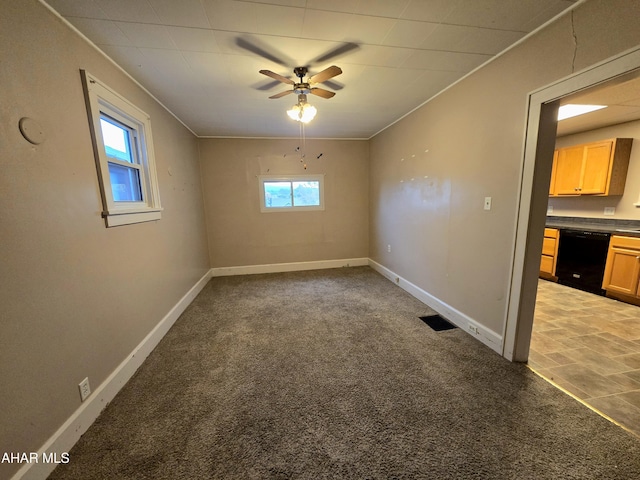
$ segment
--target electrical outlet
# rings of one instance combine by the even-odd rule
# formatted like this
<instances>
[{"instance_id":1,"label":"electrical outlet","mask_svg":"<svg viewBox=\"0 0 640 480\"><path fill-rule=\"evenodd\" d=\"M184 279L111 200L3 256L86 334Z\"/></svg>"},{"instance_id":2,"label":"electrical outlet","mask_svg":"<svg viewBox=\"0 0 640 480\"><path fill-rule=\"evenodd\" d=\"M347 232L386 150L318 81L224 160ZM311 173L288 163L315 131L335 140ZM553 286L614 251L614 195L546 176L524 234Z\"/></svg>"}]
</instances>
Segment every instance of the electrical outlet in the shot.
<instances>
[{"instance_id":1,"label":"electrical outlet","mask_svg":"<svg viewBox=\"0 0 640 480\"><path fill-rule=\"evenodd\" d=\"M484 210L491 210L492 198L493 197L485 197L484 202Z\"/></svg>"},{"instance_id":2,"label":"electrical outlet","mask_svg":"<svg viewBox=\"0 0 640 480\"><path fill-rule=\"evenodd\" d=\"M389 243L387 246L387 252L390 253L391 251L391 246Z\"/></svg>"},{"instance_id":3,"label":"electrical outlet","mask_svg":"<svg viewBox=\"0 0 640 480\"><path fill-rule=\"evenodd\" d=\"M81 401L85 401L87 397L91 394L91 389L89 383L88 377L87 377L78 385L80 393L81 399Z\"/></svg>"},{"instance_id":4,"label":"electrical outlet","mask_svg":"<svg viewBox=\"0 0 640 480\"><path fill-rule=\"evenodd\" d=\"M615 207L605 207L604 210L604 215L611 216L615 215Z\"/></svg>"}]
</instances>

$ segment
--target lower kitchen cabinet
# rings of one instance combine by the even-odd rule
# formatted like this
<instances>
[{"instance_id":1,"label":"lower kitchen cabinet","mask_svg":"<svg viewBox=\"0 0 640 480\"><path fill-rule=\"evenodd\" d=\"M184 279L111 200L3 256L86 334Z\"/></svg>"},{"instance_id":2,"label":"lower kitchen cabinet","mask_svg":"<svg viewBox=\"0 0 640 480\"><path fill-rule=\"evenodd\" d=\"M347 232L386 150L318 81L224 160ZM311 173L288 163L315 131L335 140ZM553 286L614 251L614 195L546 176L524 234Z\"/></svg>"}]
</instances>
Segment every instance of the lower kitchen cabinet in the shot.
<instances>
[{"instance_id":1,"label":"lower kitchen cabinet","mask_svg":"<svg viewBox=\"0 0 640 480\"><path fill-rule=\"evenodd\" d=\"M559 230L551 228L545 228L540 267L540 276L547 279L558 280L555 276L556 266L557 261Z\"/></svg>"},{"instance_id":2,"label":"lower kitchen cabinet","mask_svg":"<svg viewBox=\"0 0 640 480\"><path fill-rule=\"evenodd\" d=\"M640 303L640 238L615 235L611 237L607 258L602 288L606 290L608 296L616 298L628 302L638 304Z\"/></svg>"}]
</instances>

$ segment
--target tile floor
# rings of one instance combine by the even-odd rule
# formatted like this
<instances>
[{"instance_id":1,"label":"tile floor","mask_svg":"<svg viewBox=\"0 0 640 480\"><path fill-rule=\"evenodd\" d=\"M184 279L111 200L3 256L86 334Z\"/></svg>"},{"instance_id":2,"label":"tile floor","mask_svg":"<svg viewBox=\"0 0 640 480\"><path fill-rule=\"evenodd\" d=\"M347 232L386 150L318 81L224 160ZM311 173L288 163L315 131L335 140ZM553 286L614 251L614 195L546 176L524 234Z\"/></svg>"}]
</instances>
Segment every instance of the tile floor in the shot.
<instances>
[{"instance_id":1,"label":"tile floor","mask_svg":"<svg viewBox=\"0 0 640 480\"><path fill-rule=\"evenodd\" d=\"M634 433L640 437L640 307L634 306L540 279L538 287L538 293L528 365L537 372Z\"/></svg>"}]
</instances>

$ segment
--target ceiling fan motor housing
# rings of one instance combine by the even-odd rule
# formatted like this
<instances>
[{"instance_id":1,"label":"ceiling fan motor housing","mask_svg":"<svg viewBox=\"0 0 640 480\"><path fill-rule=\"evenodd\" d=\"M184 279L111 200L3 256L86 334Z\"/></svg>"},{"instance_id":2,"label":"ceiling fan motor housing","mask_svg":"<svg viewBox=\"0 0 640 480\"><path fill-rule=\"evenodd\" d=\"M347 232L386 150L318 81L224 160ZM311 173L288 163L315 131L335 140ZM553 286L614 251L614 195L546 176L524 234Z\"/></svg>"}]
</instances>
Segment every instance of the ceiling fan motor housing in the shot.
<instances>
[{"instance_id":1,"label":"ceiling fan motor housing","mask_svg":"<svg viewBox=\"0 0 640 480\"><path fill-rule=\"evenodd\" d=\"M294 71L294 74L302 80L303 77L307 75L308 69L307 71L307 67L295 67L293 71Z\"/></svg>"},{"instance_id":2,"label":"ceiling fan motor housing","mask_svg":"<svg viewBox=\"0 0 640 480\"><path fill-rule=\"evenodd\" d=\"M332 98L336 93L319 87L311 87L311 85L322 83L342 73L342 70L338 67L333 65L314 75L309 77L305 83L304 77L308 75L308 67L296 67L292 70L298 78L298 82L269 70L260 70L259 73L266 75L277 80L282 83L293 86L293 89L276 94L269 97L271 99L276 99L292 93L299 95L304 94L312 94L324 98Z\"/></svg>"},{"instance_id":3,"label":"ceiling fan motor housing","mask_svg":"<svg viewBox=\"0 0 640 480\"><path fill-rule=\"evenodd\" d=\"M306 94L310 92L310 87L308 83L296 83L294 87L294 92L297 94Z\"/></svg>"}]
</instances>

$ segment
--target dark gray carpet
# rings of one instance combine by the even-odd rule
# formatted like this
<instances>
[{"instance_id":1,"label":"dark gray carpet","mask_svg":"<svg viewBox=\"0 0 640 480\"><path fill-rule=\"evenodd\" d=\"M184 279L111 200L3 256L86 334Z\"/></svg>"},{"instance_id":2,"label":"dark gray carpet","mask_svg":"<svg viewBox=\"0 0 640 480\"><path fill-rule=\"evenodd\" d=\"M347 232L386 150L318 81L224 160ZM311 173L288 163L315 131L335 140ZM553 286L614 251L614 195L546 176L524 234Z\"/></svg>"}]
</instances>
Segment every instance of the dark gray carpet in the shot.
<instances>
[{"instance_id":1,"label":"dark gray carpet","mask_svg":"<svg viewBox=\"0 0 640 480\"><path fill-rule=\"evenodd\" d=\"M435 332L418 318L434 312L367 267L213 279L191 305L136 374L69 454L72 462L59 466L50 479L535 479L640 479L640 440L559 391L520 364L510 363L459 329Z\"/></svg>"}]
</instances>

